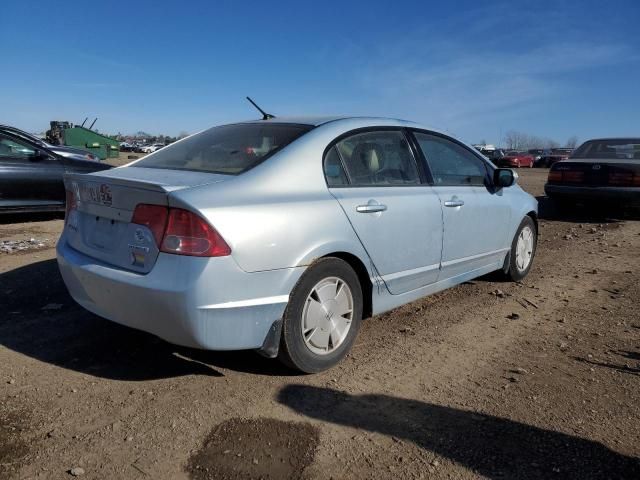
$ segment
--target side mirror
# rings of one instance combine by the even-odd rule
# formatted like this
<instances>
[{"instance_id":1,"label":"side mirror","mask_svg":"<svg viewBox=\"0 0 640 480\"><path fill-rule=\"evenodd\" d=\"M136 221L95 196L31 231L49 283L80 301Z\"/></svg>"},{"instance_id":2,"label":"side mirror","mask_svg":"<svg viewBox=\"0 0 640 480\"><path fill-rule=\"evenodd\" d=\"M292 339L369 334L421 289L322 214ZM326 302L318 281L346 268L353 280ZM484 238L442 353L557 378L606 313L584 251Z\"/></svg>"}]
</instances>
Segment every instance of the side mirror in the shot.
<instances>
[{"instance_id":1,"label":"side mirror","mask_svg":"<svg viewBox=\"0 0 640 480\"><path fill-rule=\"evenodd\" d=\"M517 180L518 176L512 169L504 168L499 168L494 171L494 175L493 182L496 187L500 188L509 187L515 184Z\"/></svg>"},{"instance_id":2,"label":"side mirror","mask_svg":"<svg viewBox=\"0 0 640 480\"><path fill-rule=\"evenodd\" d=\"M41 161L46 160L50 157L48 153L46 151L40 150L35 150L33 154L29 157L31 161Z\"/></svg>"}]
</instances>

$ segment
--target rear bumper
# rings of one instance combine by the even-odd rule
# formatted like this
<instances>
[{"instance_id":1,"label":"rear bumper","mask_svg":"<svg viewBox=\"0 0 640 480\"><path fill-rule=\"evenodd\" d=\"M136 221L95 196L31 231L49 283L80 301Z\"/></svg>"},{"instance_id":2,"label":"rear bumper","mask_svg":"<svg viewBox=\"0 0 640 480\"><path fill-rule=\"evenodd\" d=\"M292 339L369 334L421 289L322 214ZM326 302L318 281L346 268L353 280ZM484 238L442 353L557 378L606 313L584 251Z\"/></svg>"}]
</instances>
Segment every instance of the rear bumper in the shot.
<instances>
[{"instance_id":1,"label":"rear bumper","mask_svg":"<svg viewBox=\"0 0 640 480\"><path fill-rule=\"evenodd\" d=\"M205 258L160 254L152 271L145 275L119 269L86 256L69 246L63 234L57 246L57 259L64 282L75 301L88 310L109 320L156 335L171 343L196 348L214 350L230 350L253 349L262 347L272 325L282 317L290 292L304 270L304 267L249 273L242 271L231 257Z\"/></svg>"},{"instance_id":2,"label":"rear bumper","mask_svg":"<svg viewBox=\"0 0 640 480\"><path fill-rule=\"evenodd\" d=\"M563 185L545 184L545 194L549 197L582 200L622 201L626 203L640 203L640 188L628 187L603 187L571 186Z\"/></svg>"}]
</instances>

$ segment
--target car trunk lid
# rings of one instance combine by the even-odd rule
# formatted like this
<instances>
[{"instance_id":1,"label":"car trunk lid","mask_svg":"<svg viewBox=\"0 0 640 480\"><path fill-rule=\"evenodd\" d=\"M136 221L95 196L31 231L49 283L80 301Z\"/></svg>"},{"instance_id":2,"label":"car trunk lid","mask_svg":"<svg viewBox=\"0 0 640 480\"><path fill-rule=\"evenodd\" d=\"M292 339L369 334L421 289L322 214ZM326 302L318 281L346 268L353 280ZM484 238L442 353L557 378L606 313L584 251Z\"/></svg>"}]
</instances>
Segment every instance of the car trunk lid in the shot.
<instances>
[{"instance_id":1,"label":"car trunk lid","mask_svg":"<svg viewBox=\"0 0 640 480\"><path fill-rule=\"evenodd\" d=\"M71 247L88 256L117 267L140 273L148 273L153 267L160 251L153 234L146 226L132 224L135 207L140 204L147 204L168 206L168 197L173 192L202 185L222 182L233 176L187 171L147 168L125 167L87 175L75 174L65 175L65 188L74 194L76 208L70 212L66 222L65 231L67 240Z\"/></svg>"}]
</instances>

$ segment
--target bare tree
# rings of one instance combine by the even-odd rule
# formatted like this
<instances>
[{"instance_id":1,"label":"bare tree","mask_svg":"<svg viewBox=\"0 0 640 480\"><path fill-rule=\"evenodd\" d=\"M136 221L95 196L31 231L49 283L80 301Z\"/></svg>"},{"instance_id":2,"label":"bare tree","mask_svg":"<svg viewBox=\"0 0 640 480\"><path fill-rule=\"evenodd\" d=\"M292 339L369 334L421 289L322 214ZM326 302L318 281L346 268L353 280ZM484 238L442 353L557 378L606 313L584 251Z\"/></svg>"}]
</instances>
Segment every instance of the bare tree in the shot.
<instances>
[{"instance_id":1,"label":"bare tree","mask_svg":"<svg viewBox=\"0 0 640 480\"><path fill-rule=\"evenodd\" d=\"M504 139L505 148L509 150L524 150L533 149L554 148L559 147L559 143L553 139L540 137L538 136L528 134L514 130L510 130L506 132Z\"/></svg>"},{"instance_id":2,"label":"bare tree","mask_svg":"<svg viewBox=\"0 0 640 480\"><path fill-rule=\"evenodd\" d=\"M505 147L509 150L516 150L526 148L527 139L527 135L520 132L513 130L511 130L506 132L504 139Z\"/></svg>"},{"instance_id":3,"label":"bare tree","mask_svg":"<svg viewBox=\"0 0 640 480\"><path fill-rule=\"evenodd\" d=\"M545 139L544 147L550 149L557 148L560 146L559 142L556 141L552 139Z\"/></svg>"},{"instance_id":4,"label":"bare tree","mask_svg":"<svg viewBox=\"0 0 640 480\"><path fill-rule=\"evenodd\" d=\"M569 138L566 143L566 147L569 148L576 148L578 143L578 137L574 135L570 137Z\"/></svg>"}]
</instances>

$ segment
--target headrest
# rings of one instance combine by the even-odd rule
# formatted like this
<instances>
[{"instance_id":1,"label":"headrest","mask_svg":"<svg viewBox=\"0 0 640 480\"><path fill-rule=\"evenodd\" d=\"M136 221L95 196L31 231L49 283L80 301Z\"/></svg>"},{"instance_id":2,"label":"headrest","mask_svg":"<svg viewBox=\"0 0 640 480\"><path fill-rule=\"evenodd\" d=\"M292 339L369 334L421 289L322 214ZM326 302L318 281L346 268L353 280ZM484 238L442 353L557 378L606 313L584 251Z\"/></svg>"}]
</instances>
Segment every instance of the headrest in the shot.
<instances>
[{"instance_id":1,"label":"headrest","mask_svg":"<svg viewBox=\"0 0 640 480\"><path fill-rule=\"evenodd\" d=\"M357 145L352 154L352 161L357 162L361 162L361 165L365 167L370 173L377 173L384 165L384 157L383 150L377 143L364 143Z\"/></svg>"}]
</instances>

